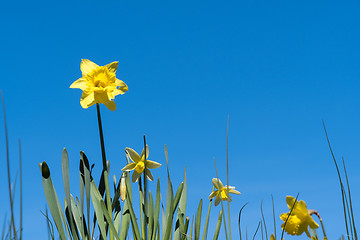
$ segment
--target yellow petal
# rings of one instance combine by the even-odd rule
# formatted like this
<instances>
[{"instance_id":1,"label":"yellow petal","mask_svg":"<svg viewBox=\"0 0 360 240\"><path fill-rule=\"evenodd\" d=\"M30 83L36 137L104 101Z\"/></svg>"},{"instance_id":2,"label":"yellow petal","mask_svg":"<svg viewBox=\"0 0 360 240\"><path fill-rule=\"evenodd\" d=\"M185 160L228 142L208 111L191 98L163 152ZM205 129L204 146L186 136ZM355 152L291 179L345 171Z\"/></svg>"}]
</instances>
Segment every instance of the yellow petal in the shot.
<instances>
[{"instance_id":1,"label":"yellow petal","mask_svg":"<svg viewBox=\"0 0 360 240\"><path fill-rule=\"evenodd\" d=\"M149 156L149 146L147 145L143 148L140 158L141 156L141 159L145 160L145 155L144 157L145 153L145 148L146 150L146 160Z\"/></svg>"},{"instance_id":2,"label":"yellow petal","mask_svg":"<svg viewBox=\"0 0 360 240\"><path fill-rule=\"evenodd\" d=\"M218 190L217 190L213 192L209 195L208 199L212 199L213 198L218 194Z\"/></svg>"},{"instance_id":3,"label":"yellow petal","mask_svg":"<svg viewBox=\"0 0 360 240\"><path fill-rule=\"evenodd\" d=\"M116 103L113 101L107 101L109 102L105 102L104 105L111 111L115 111L116 109Z\"/></svg>"},{"instance_id":4,"label":"yellow petal","mask_svg":"<svg viewBox=\"0 0 360 240\"><path fill-rule=\"evenodd\" d=\"M271 234L270 239L271 240L275 240L274 234Z\"/></svg>"},{"instance_id":5,"label":"yellow petal","mask_svg":"<svg viewBox=\"0 0 360 240\"><path fill-rule=\"evenodd\" d=\"M90 94L85 91L83 91L80 102L81 106L86 109L87 108L95 104L94 94L92 91Z\"/></svg>"},{"instance_id":6,"label":"yellow petal","mask_svg":"<svg viewBox=\"0 0 360 240\"><path fill-rule=\"evenodd\" d=\"M309 220L308 221L310 228L315 229L319 227L319 226L314 220L311 216L309 216Z\"/></svg>"},{"instance_id":7,"label":"yellow petal","mask_svg":"<svg viewBox=\"0 0 360 240\"><path fill-rule=\"evenodd\" d=\"M149 169L146 168L145 170L145 174L147 178L151 181L153 181L153 176Z\"/></svg>"},{"instance_id":8,"label":"yellow petal","mask_svg":"<svg viewBox=\"0 0 360 240\"><path fill-rule=\"evenodd\" d=\"M95 69L99 66L93 62L87 59L82 59L80 67L83 75L89 75L87 74L91 73L91 71Z\"/></svg>"},{"instance_id":9,"label":"yellow petal","mask_svg":"<svg viewBox=\"0 0 360 240\"><path fill-rule=\"evenodd\" d=\"M135 162L136 163L140 161L140 157L137 152L130 148L126 147L125 151L129 154L131 160Z\"/></svg>"},{"instance_id":10,"label":"yellow petal","mask_svg":"<svg viewBox=\"0 0 360 240\"><path fill-rule=\"evenodd\" d=\"M118 67L118 62L116 61L114 62L113 62L109 64L105 65L105 68L106 66L109 70L109 72L115 73Z\"/></svg>"},{"instance_id":11,"label":"yellow petal","mask_svg":"<svg viewBox=\"0 0 360 240\"><path fill-rule=\"evenodd\" d=\"M220 189L219 190L223 188L223 185L220 179L216 178L213 178L212 181L213 185L216 189Z\"/></svg>"},{"instance_id":12,"label":"yellow petal","mask_svg":"<svg viewBox=\"0 0 360 240\"><path fill-rule=\"evenodd\" d=\"M133 183L137 182L141 175L141 174L136 171L134 171L132 177L132 182L135 182Z\"/></svg>"},{"instance_id":13,"label":"yellow petal","mask_svg":"<svg viewBox=\"0 0 360 240\"><path fill-rule=\"evenodd\" d=\"M125 93L126 92L119 90L121 89L113 89L115 90L111 91L111 93L113 97L113 98L118 95L121 94L121 95Z\"/></svg>"},{"instance_id":14,"label":"yellow petal","mask_svg":"<svg viewBox=\"0 0 360 240\"><path fill-rule=\"evenodd\" d=\"M130 171L134 169L136 165L136 163L129 163L131 164L127 164L122 170L123 171Z\"/></svg>"},{"instance_id":15,"label":"yellow petal","mask_svg":"<svg viewBox=\"0 0 360 240\"><path fill-rule=\"evenodd\" d=\"M240 195L241 193L238 191L233 189L229 189L229 193Z\"/></svg>"},{"instance_id":16,"label":"yellow petal","mask_svg":"<svg viewBox=\"0 0 360 240\"><path fill-rule=\"evenodd\" d=\"M295 202L296 198L295 198L291 196L287 196L286 199L287 205L290 210L292 209Z\"/></svg>"},{"instance_id":17,"label":"yellow petal","mask_svg":"<svg viewBox=\"0 0 360 240\"><path fill-rule=\"evenodd\" d=\"M150 169L153 169L158 168L162 165L161 164L150 160L146 160L146 167Z\"/></svg>"},{"instance_id":18,"label":"yellow petal","mask_svg":"<svg viewBox=\"0 0 360 240\"><path fill-rule=\"evenodd\" d=\"M221 201L221 200L219 196L220 195L216 195L215 200L215 206L217 206Z\"/></svg>"},{"instance_id":19,"label":"yellow petal","mask_svg":"<svg viewBox=\"0 0 360 240\"><path fill-rule=\"evenodd\" d=\"M95 102L98 103L103 103L108 109L112 111L116 110L116 106L115 102L109 99L107 93L108 92L97 93L96 91L94 94Z\"/></svg>"},{"instance_id":20,"label":"yellow petal","mask_svg":"<svg viewBox=\"0 0 360 240\"><path fill-rule=\"evenodd\" d=\"M82 90L84 90L86 87L87 83L86 79L82 78L80 78L74 82L70 85L70 88L78 88Z\"/></svg>"},{"instance_id":21,"label":"yellow petal","mask_svg":"<svg viewBox=\"0 0 360 240\"><path fill-rule=\"evenodd\" d=\"M280 216L281 220L285 222L289 214L290 213L282 213Z\"/></svg>"},{"instance_id":22,"label":"yellow petal","mask_svg":"<svg viewBox=\"0 0 360 240\"><path fill-rule=\"evenodd\" d=\"M125 90L126 91L128 91L128 87L123 81L116 78L115 81L115 85Z\"/></svg>"}]
</instances>

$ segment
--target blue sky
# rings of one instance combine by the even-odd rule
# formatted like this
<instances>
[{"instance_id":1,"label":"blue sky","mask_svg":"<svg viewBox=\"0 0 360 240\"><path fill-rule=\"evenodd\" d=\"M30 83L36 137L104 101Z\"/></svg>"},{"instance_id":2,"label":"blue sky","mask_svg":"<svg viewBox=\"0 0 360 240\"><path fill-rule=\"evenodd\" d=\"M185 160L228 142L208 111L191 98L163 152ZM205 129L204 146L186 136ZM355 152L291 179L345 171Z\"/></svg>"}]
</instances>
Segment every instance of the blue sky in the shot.
<instances>
[{"instance_id":1,"label":"blue sky","mask_svg":"<svg viewBox=\"0 0 360 240\"><path fill-rule=\"evenodd\" d=\"M60 170L61 150L66 146L70 157L72 192L77 196L79 150L85 151L90 161L96 163L95 172L100 173L101 159L95 108L82 109L79 102L81 90L69 88L70 84L81 76L80 61L85 58L102 65L119 60L117 76L129 86L129 92L115 99L118 108L114 113L101 106L107 155L111 163L111 175L120 176L120 170L125 164L124 148L129 147L141 152L143 133L150 147L150 159L165 164L164 143L168 145L172 178L176 186L182 181L183 169L187 168L189 187L189 215L193 215L200 198L207 199L212 187L211 180L216 175L212 158L216 157L220 178L226 180L226 116L230 116L229 150L230 168L230 185L235 186L243 195L234 196L232 206L234 224L241 205L250 202L243 214L243 223L251 237L261 217L260 202L264 198L264 211L271 230L271 201L270 194L274 194L276 215L287 211L285 196L300 193L300 199L305 200L309 208L317 209L322 215L329 238L334 239L345 233L339 184L320 120L325 120L337 159L345 156L352 190L355 213L359 210L360 193L356 187L360 182L359 171L359 143L360 65L359 2L355 1L238 1L218 2L212 1L152 2L88 1L76 2L22 1L2 3L0 8L1 44L0 70L2 74L0 86L4 93L10 134L12 178L16 176L18 154L17 141L21 138L24 170L24 234L27 239L47 239L45 221L40 211L44 210L45 202L38 163L48 161L57 193L63 198L62 178ZM4 140L0 137L0 179L1 185L0 216L9 215ZM165 190L166 167L153 170L153 175L162 178ZM233 229L234 237L238 236L235 223ZM212 214L216 216L220 208L214 208ZM277 231L280 232L280 221L277 217Z\"/></svg>"}]
</instances>

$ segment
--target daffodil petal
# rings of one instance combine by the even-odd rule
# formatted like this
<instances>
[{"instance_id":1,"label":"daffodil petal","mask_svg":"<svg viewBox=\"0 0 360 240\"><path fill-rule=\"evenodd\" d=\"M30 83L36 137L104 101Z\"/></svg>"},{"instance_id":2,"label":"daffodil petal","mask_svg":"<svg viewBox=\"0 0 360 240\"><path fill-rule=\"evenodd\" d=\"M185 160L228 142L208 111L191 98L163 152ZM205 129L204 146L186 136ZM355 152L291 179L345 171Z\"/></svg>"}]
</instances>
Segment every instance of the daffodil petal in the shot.
<instances>
[{"instance_id":1,"label":"daffodil petal","mask_svg":"<svg viewBox=\"0 0 360 240\"><path fill-rule=\"evenodd\" d=\"M82 72L83 76L88 74L92 72L91 71L95 69L99 66L93 62L87 59L82 59L80 66L80 68Z\"/></svg>"},{"instance_id":2,"label":"daffodil petal","mask_svg":"<svg viewBox=\"0 0 360 240\"><path fill-rule=\"evenodd\" d=\"M319 227L319 225L315 222L311 216L310 217L310 218L308 222L309 222L309 224L310 228L315 229Z\"/></svg>"},{"instance_id":3,"label":"daffodil petal","mask_svg":"<svg viewBox=\"0 0 360 240\"><path fill-rule=\"evenodd\" d=\"M111 92L114 97L120 94L121 94L121 95L125 93L125 91L123 91L120 89L115 89Z\"/></svg>"},{"instance_id":4,"label":"daffodil petal","mask_svg":"<svg viewBox=\"0 0 360 240\"><path fill-rule=\"evenodd\" d=\"M151 181L153 181L153 176L149 169L146 168L145 173L146 177Z\"/></svg>"},{"instance_id":5,"label":"daffodil petal","mask_svg":"<svg viewBox=\"0 0 360 240\"><path fill-rule=\"evenodd\" d=\"M109 110L114 111L116 110L116 106L115 102L109 99L107 92L100 93L96 93L96 91L94 94L95 102L99 103L103 103Z\"/></svg>"},{"instance_id":6,"label":"daffodil petal","mask_svg":"<svg viewBox=\"0 0 360 240\"><path fill-rule=\"evenodd\" d=\"M132 177L132 182L135 182L133 183L137 182L141 175L141 174L136 171L134 171Z\"/></svg>"},{"instance_id":7,"label":"daffodil petal","mask_svg":"<svg viewBox=\"0 0 360 240\"><path fill-rule=\"evenodd\" d=\"M140 158L145 160L145 157L144 159L145 156L144 157L145 152L145 148L146 150L146 160L149 156L149 147L147 144L143 149L140 157L142 157Z\"/></svg>"},{"instance_id":8,"label":"daffodil petal","mask_svg":"<svg viewBox=\"0 0 360 240\"><path fill-rule=\"evenodd\" d=\"M115 85L125 90L126 92L128 90L128 86L121 80L116 78L115 81Z\"/></svg>"},{"instance_id":9,"label":"daffodil petal","mask_svg":"<svg viewBox=\"0 0 360 240\"><path fill-rule=\"evenodd\" d=\"M220 195L216 195L215 200L215 206L217 206L221 201L221 200L219 196Z\"/></svg>"},{"instance_id":10,"label":"daffodil petal","mask_svg":"<svg viewBox=\"0 0 360 240\"><path fill-rule=\"evenodd\" d=\"M134 161L136 163L140 161L140 157L137 152L130 148L126 147L125 151L128 153L132 161Z\"/></svg>"},{"instance_id":11,"label":"daffodil petal","mask_svg":"<svg viewBox=\"0 0 360 240\"><path fill-rule=\"evenodd\" d=\"M115 111L116 109L116 104L112 99L111 101L105 102L104 105L111 111Z\"/></svg>"},{"instance_id":12,"label":"daffodil petal","mask_svg":"<svg viewBox=\"0 0 360 240\"><path fill-rule=\"evenodd\" d=\"M146 160L146 167L150 169L153 169L158 168L162 165L161 164L150 160Z\"/></svg>"},{"instance_id":13,"label":"daffodil petal","mask_svg":"<svg viewBox=\"0 0 360 240\"><path fill-rule=\"evenodd\" d=\"M280 215L280 219L284 221L285 222L289 214L290 213L283 213Z\"/></svg>"},{"instance_id":14,"label":"daffodil petal","mask_svg":"<svg viewBox=\"0 0 360 240\"><path fill-rule=\"evenodd\" d=\"M211 199L215 197L218 193L218 191L216 191L212 192L209 196L208 199Z\"/></svg>"},{"instance_id":15,"label":"daffodil petal","mask_svg":"<svg viewBox=\"0 0 360 240\"><path fill-rule=\"evenodd\" d=\"M74 82L70 85L70 88L78 88L82 90L84 90L86 87L87 83L86 79L82 78L80 78Z\"/></svg>"},{"instance_id":16,"label":"daffodil petal","mask_svg":"<svg viewBox=\"0 0 360 240\"><path fill-rule=\"evenodd\" d=\"M131 164L127 164L122 170L123 171L130 171L134 169L136 165L136 163L129 163Z\"/></svg>"},{"instance_id":17,"label":"daffodil petal","mask_svg":"<svg viewBox=\"0 0 360 240\"><path fill-rule=\"evenodd\" d=\"M220 179L216 178L213 178L212 180L213 186L217 189L222 189L223 187L223 185Z\"/></svg>"},{"instance_id":18,"label":"daffodil petal","mask_svg":"<svg viewBox=\"0 0 360 240\"><path fill-rule=\"evenodd\" d=\"M109 72L115 73L118 67L118 62L116 61L114 62L113 62L109 64L105 65L105 68L106 66L109 70Z\"/></svg>"},{"instance_id":19,"label":"daffodil petal","mask_svg":"<svg viewBox=\"0 0 360 240\"><path fill-rule=\"evenodd\" d=\"M287 205L290 210L292 209L294 204L296 200L297 199L291 196L287 196L286 199Z\"/></svg>"},{"instance_id":20,"label":"daffodil petal","mask_svg":"<svg viewBox=\"0 0 360 240\"><path fill-rule=\"evenodd\" d=\"M90 94L85 91L83 91L80 101L81 106L86 109L87 108L95 104L94 94L92 91Z\"/></svg>"},{"instance_id":21,"label":"daffodil petal","mask_svg":"<svg viewBox=\"0 0 360 240\"><path fill-rule=\"evenodd\" d=\"M229 193L240 195L241 193L238 191L233 189L229 189Z\"/></svg>"}]
</instances>

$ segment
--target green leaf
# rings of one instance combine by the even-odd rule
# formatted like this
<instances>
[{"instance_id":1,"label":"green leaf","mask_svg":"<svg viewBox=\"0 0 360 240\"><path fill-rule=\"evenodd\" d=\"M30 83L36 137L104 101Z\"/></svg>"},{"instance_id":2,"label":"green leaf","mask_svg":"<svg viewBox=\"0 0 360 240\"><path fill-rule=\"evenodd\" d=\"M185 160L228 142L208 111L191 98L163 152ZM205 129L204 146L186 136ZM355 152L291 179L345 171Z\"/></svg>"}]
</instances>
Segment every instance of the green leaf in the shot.
<instances>
[{"instance_id":1,"label":"green leaf","mask_svg":"<svg viewBox=\"0 0 360 240\"><path fill-rule=\"evenodd\" d=\"M70 219L69 224L71 229L72 235L74 238L76 240L78 239L76 233L75 235L76 231L74 224L74 223L71 219L72 210L71 209L70 190L69 170L69 159L68 154L66 149L64 148L62 152L62 171L64 188L65 194L65 198L68 208L70 215Z\"/></svg>"},{"instance_id":2,"label":"green leaf","mask_svg":"<svg viewBox=\"0 0 360 240\"><path fill-rule=\"evenodd\" d=\"M155 236L158 228L160 228L159 226L159 222L160 204L160 181L158 177L157 183L157 187L155 203L154 220L153 236L152 236L151 240L155 240Z\"/></svg>"},{"instance_id":3,"label":"green leaf","mask_svg":"<svg viewBox=\"0 0 360 240\"><path fill-rule=\"evenodd\" d=\"M195 219L195 240L199 240L200 234L200 227L201 221L202 205L203 201L201 198L198 208L197 213Z\"/></svg>"},{"instance_id":4,"label":"green leaf","mask_svg":"<svg viewBox=\"0 0 360 240\"><path fill-rule=\"evenodd\" d=\"M101 235L103 239L107 239L106 237L106 233L104 217L104 213L102 208L100 202L102 199L102 198L94 181L91 181L91 190L90 188L91 199L93 203L94 209Z\"/></svg>"},{"instance_id":5,"label":"green leaf","mask_svg":"<svg viewBox=\"0 0 360 240\"><path fill-rule=\"evenodd\" d=\"M60 205L60 209L59 207L58 202L58 198L55 191L50 175L50 171L45 161L44 162L39 164L42 176L43 187L45 196L52 216L60 236L60 239L65 240L66 240L64 229L62 224L61 213L63 211Z\"/></svg>"},{"instance_id":6,"label":"green leaf","mask_svg":"<svg viewBox=\"0 0 360 240\"><path fill-rule=\"evenodd\" d=\"M216 226L213 240L217 240L219 235L222 221L222 210L220 210L218 219L217 224Z\"/></svg>"}]
</instances>

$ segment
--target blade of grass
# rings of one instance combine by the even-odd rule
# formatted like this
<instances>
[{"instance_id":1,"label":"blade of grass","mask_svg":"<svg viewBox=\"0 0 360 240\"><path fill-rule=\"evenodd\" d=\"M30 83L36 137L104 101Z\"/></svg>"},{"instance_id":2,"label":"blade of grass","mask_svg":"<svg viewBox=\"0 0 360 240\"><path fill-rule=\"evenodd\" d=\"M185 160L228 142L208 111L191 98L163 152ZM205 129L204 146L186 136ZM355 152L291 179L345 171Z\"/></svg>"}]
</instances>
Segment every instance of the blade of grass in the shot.
<instances>
[{"instance_id":1,"label":"blade of grass","mask_svg":"<svg viewBox=\"0 0 360 240\"><path fill-rule=\"evenodd\" d=\"M262 206L263 202L263 199L261 202L261 207L260 205L261 210L262 218L264 225L264 227L266 239L268 239L268 235L266 225L265 219Z\"/></svg>"},{"instance_id":2,"label":"blade of grass","mask_svg":"<svg viewBox=\"0 0 360 240\"><path fill-rule=\"evenodd\" d=\"M222 210L220 210L216 226L214 235L213 240L217 240L218 239L221 227L222 217Z\"/></svg>"},{"instance_id":3,"label":"blade of grass","mask_svg":"<svg viewBox=\"0 0 360 240\"><path fill-rule=\"evenodd\" d=\"M226 223L225 214L223 214L224 227L225 231L226 240L228 240L228 237ZM217 180L219 181L218 173L216 165L216 161L214 157L214 162L216 174ZM224 208L222 198L220 198L221 202L222 210L222 212L224 212ZM220 189L219 190L220 192Z\"/></svg>"},{"instance_id":4,"label":"blade of grass","mask_svg":"<svg viewBox=\"0 0 360 240\"><path fill-rule=\"evenodd\" d=\"M259 229L261 222L260 220L259 223L254 234L253 239L254 240Z\"/></svg>"},{"instance_id":5,"label":"blade of grass","mask_svg":"<svg viewBox=\"0 0 360 240\"><path fill-rule=\"evenodd\" d=\"M228 145L229 127L229 114L228 116L227 123L227 127L226 144L226 153L227 171L227 196L229 196L229 163L228 149ZM228 220L229 232L229 236L230 240L232 239L231 228L230 206L230 201L227 201L228 213Z\"/></svg>"},{"instance_id":6,"label":"blade of grass","mask_svg":"<svg viewBox=\"0 0 360 240\"><path fill-rule=\"evenodd\" d=\"M206 218L205 227L203 232L203 236L202 240L206 240L207 238L208 229L209 221L210 213L212 202L213 199L210 199L208 209ZM213 192L214 190L214 186L212 191Z\"/></svg>"},{"instance_id":7,"label":"blade of grass","mask_svg":"<svg viewBox=\"0 0 360 240\"><path fill-rule=\"evenodd\" d=\"M354 236L356 240L358 239L355 223L353 212L352 204L352 200L351 195L350 186L347 173L345 164L344 157L342 157L343 166L346 179L348 191L348 196L350 208L351 218L351 220L354 232Z\"/></svg>"},{"instance_id":8,"label":"blade of grass","mask_svg":"<svg viewBox=\"0 0 360 240\"><path fill-rule=\"evenodd\" d=\"M22 240L23 222L23 212L22 191L22 163L21 146L21 142L19 138L18 142L19 146L19 160L20 178L20 240Z\"/></svg>"},{"instance_id":9,"label":"blade of grass","mask_svg":"<svg viewBox=\"0 0 360 240\"><path fill-rule=\"evenodd\" d=\"M323 126L327 141L332 157L337 171L338 176L341 189L342 195L343 209L344 213L344 217L346 229L348 240L350 240L349 232L348 227L346 211L345 201L344 194L345 193L344 188L341 177L338 165L332 149L328 135L325 125L324 120L322 120Z\"/></svg>"},{"instance_id":10,"label":"blade of grass","mask_svg":"<svg viewBox=\"0 0 360 240\"><path fill-rule=\"evenodd\" d=\"M15 225L14 215L13 204L12 194L11 185L10 166L9 148L8 135L7 125L6 116L5 104L4 99L3 93L1 90L0 92L2 100L3 111L4 123L5 140L6 150L6 155L7 171L8 183L8 187L10 203L11 221L11 225L13 230L14 238L17 239L17 235Z\"/></svg>"},{"instance_id":11,"label":"blade of grass","mask_svg":"<svg viewBox=\"0 0 360 240\"><path fill-rule=\"evenodd\" d=\"M160 205L160 182L159 177L157 181L157 186L155 202L154 220L154 224L152 240L155 240L157 229L160 229L159 225L159 221Z\"/></svg>"},{"instance_id":12,"label":"blade of grass","mask_svg":"<svg viewBox=\"0 0 360 240\"><path fill-rule=\"evenodd\" d=\"M273 214L274 228L274 236L275 240L276 240L277 235L276 234L276 221L275 217L276 219L275 214L274 199L272 194L271 193L272 203Z\"/></svg>"},{"instance_id":13,"label":"blade of grass","mask_svg":"<svg viewBox=\"0 0 360 240\"><path fill-rule=\"evenodd\" d=\"M203 200L201 199L199 203L198 210L197 208L197 213L195 217L195 238L193 239L198 240L199 240L200 234L201 215L202 211L202 206Z\"/></svg>"},{"instance_id":14,"label":"blade of grass","mask_svg":"<svg viewBox=\"0 0 360 240\"><path fill-rule=\"evenodd\" d=\"M239 230L239 234L240 240L242 240L242 237L240 223L241 215L242 211L248 203L249 202L245 203L242 207L239 212L238 224Z\"/></svg>"}]
</instances>

